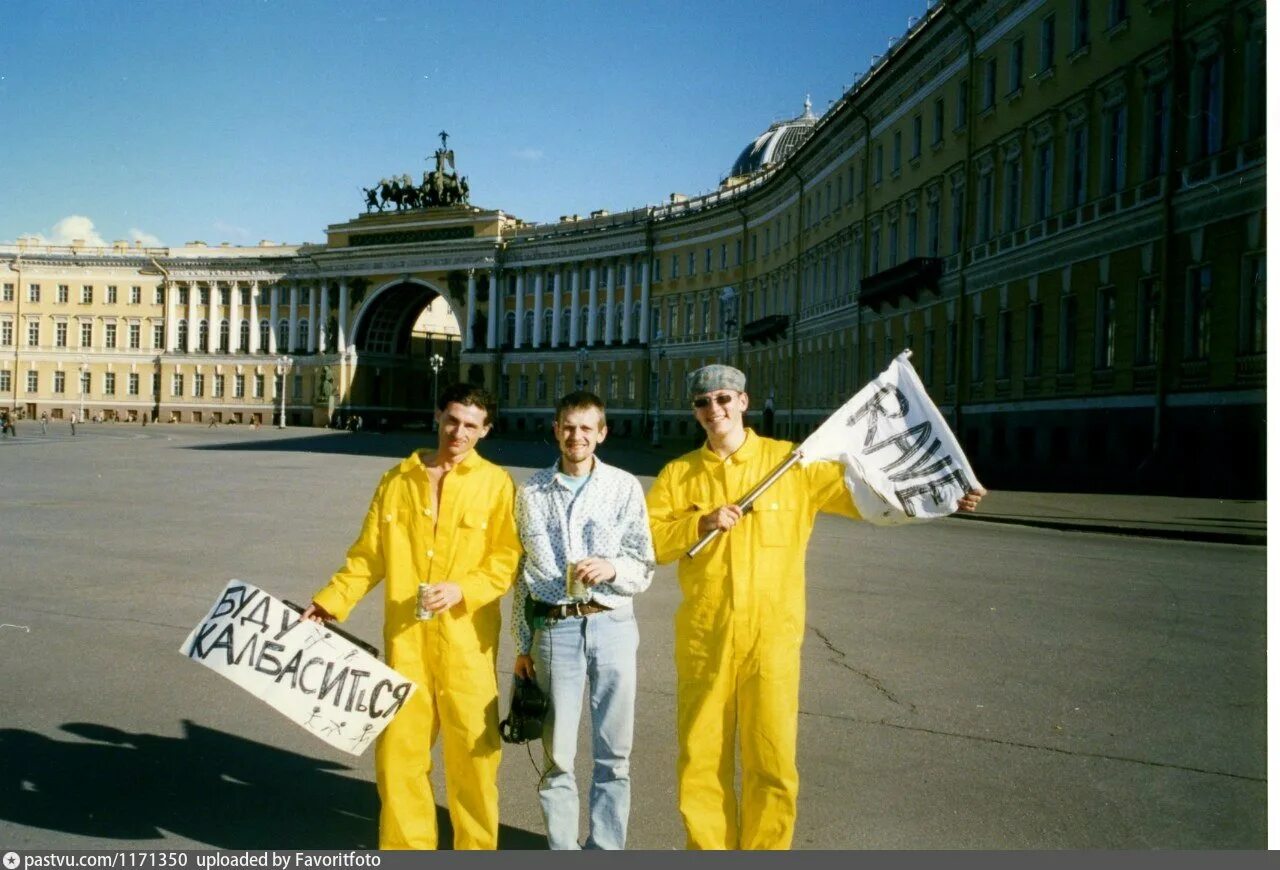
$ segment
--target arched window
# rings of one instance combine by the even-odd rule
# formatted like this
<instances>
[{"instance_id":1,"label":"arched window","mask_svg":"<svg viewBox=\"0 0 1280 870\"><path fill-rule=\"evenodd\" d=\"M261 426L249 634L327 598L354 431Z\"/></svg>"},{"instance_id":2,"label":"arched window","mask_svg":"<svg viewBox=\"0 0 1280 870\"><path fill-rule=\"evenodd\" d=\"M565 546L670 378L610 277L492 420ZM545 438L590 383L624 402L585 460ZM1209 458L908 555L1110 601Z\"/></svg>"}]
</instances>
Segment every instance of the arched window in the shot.
<instances>
[{"instance_id":1,"label":"arched window","mask_svg":"<svg viewBox=\"0 0 1280 870\"><path fill-rule=\"evenodd\" d=\"M287 352L290 347L289 339L290 339L289 319L282 319L278 322L277 331L278 338L277 342L278 350L282 352Z\"/></svg>"},{"instance_id":2,"label":"arched window","mask_svg":"<svg viewBox=\"0 0 1280 870\"><path fill-rule=\"evenodd\" d=\"M199 328L198 343L196 349L198 351L206 351L210 349L209 338L209 325L207 320L201 320L199 323Z\"/></svg>"},{"instance_id":3,"label":"arched window","mask_svg":"<svg viewBox=\"0 0 1280 870\"><path fill-rule=\"evenodd\" d=\"M186 319L179 319L177 329L177 348L184 352L189 350L188 343L188 325Z\"/></svg>"},{"instance_id":4,"label":"arched window","mask_svg":"<svg viewBox=\"0 0 1280 870\"><path fill-rule=\"evenodd\" d=\"M535 339L534 328L535 330L535 322L534 313L530 310L524 313L524 338L526 343L531 344Z\"/></svg>"},{"instance_id":5,"label":"arched window","mask_svg":"<svg viewBox=\"0 0 1280 870\"><path fill-rule=\"evenodd\" d=\"M268 353L270 344L270 323L268 319L261 319L259 326L259 353Z\"/></svg>"},{"instance_id":6,"label":"arched window","mask_svg":"<svg viewBox=\"0 0 1280 870\"><path fill-rule=\"evenodd\" d=\"M225 319L220 322L220 334L219 347L221 352L226 353L230 352L230 325L228 320Z\"/></svg>"},{"instance_id":7,"label":"arched window","mask_svg":"<svg viewBox=\"0 0 1280 870\"><path fill-rule=\"evenodd\" d=\"M567 307L562 310L561 327L561 332L560 343L565 344L569 343L571 332L571 324L573 313L571 308Z\"/></svg>"},{"instance_id":8,"label":"arched window","mask_svg":"<svg viewBox=\"0 0 1280 870\"><path fill-rule=\"evenodd\" d=\"M299 319L298 328L297 351L304 352L309 348L308 337L309 339L309 323L307 319Z\"/></svg>"},{"instance_id":9,"label":"arched window","mask_svg":"<svg viewBox=\"0 0 1280 870\"><path fill-rule=\"evenodd\" d=\"M504 319L505 326L504 331L504 344L513 346L515 341L515 316L514 312L506 312Z\"/></svg>"},{"instance_id":10,"label":"arched window","mask_svg":"<svg viewBox=\"0 0 1280 870\"><path fill-rule=\"evenodd\" d=\"M240 352L247 352L249 348L250 336L250 324L248 320L243 320L240 324L240 331L238 348Z\"/></svg>"}]
</instances>

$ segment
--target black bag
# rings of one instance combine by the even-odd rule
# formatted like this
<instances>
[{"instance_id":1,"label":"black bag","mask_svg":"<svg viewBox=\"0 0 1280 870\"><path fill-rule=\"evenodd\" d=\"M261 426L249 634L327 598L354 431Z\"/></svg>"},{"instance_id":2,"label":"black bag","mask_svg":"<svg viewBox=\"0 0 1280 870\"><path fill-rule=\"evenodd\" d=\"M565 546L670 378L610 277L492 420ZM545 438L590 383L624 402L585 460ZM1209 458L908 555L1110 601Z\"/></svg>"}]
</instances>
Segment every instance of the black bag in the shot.
<instances>
[{"instance_id":1,"label":"black bag","mask_svg":"<svg viewBox=\"0 0 1280 870\"><path fill-rule=\"evenodd\" d=\"M517 744L541 738L543 730L543 722L549 707L549 701L535 682L518 676L514 676L508 717L499 724L499 732L503 742Z\"/></svg>"}]
</instances>

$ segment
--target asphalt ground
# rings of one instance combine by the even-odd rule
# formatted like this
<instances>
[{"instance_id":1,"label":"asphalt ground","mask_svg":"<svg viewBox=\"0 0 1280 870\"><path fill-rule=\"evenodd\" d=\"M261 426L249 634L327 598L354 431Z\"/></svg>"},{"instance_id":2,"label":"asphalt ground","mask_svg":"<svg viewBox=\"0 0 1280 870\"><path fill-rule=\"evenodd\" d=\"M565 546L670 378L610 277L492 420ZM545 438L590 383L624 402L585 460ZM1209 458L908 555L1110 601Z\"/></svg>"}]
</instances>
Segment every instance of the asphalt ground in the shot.
<instances>
[{"instance_id":1,"label":"asphalt ground","mask_svg":"<svg viewBox=\"0 0 1280 870\"><path fill-rule=\"evenodd\" d=\"M886 531L833 518L820 518L811 543L800 724L801 798L795 846L827 849L1261 848L1266 845L1265 548L1178 535L1134 536L1116 531L1116 507L1089 531L1044 527L1054 513L1090 517L1084 496L993 493L984 507L1005 518L1017 503L1027 522L946 521ZM231 576L247 580L279 596L304 601L342 560L380 473L431 436L424 432L387 435L170 426L86 425L74 438L56 423L44 437L30 424L0 449L0 846L22 848L369 847L377 841L371 752L357 759L331 749L237 688L176 653L182 640ZM662 850L684 846L674 795L674 670L671 617L679 597L672 566L664 566L636 605L642 634L630 847ZM534 766L525 747L506 747L500 779L504 848L543 848ZM481 450L521 479L556 457L552 445L527 442L487 442ZM1167 511L1265 532L1265 504L1208 506L1174 499ZM644 484L665 458L662 452L608 441L603 457L636 470ZM381 601L371 595L347 626L378 643ZM505 688L513 655L506 636L498 663ZM590 760L579 755L583 794Z\"/></svg>"}]
</instances>

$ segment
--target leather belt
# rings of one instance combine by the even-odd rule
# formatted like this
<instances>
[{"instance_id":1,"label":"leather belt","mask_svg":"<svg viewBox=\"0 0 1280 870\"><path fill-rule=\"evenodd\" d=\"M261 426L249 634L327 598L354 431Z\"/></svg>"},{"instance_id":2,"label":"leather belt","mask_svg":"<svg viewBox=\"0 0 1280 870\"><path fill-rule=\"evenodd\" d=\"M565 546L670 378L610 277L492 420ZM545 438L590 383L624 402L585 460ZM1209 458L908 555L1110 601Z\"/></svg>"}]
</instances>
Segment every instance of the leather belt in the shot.
<instances>
[{"instance_id":1,"label":"leather belt","mask_svg":"<svg viewBox=\"0 0 1280 870\"><path fill-rule=\"evenodd\" d=\"M534 599L533 604L534 615L550 620L561 620L572 617L583 617L593 614L613 609L596 601L574 602L563 604L548 604Z\"/></svg>"}]
</instances>

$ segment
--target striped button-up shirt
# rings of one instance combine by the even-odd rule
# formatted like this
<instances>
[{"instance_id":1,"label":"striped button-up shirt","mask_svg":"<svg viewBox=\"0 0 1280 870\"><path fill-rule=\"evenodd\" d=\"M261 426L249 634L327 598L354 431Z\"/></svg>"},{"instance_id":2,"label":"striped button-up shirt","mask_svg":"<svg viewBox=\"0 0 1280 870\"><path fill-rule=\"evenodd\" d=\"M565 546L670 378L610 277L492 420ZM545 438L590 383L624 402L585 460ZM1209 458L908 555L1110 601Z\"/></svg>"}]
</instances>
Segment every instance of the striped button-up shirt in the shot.
<instances>
[{"instance_id":1,"label":"striped button-up shirt","mask_svg":"<svg viewBox=\"0 0 1280 870\"><path fill-rule=\"evenodd\" d=\"M557 478L559 464L540 470L519 488L515 501L516 524L524 549L517 580L512 611L512 626L518 654L528 654L532 646L532 632L525 615L525 600L530 596L545 604L570 603L565 584L567 564L595 556L609 561L617 573L611 581L590 588L590 599L612 608L620 607L649 586L656 564L643 491L635 476L596 459L589 480L576 491Z\"/></svg>"}]
</instances>

